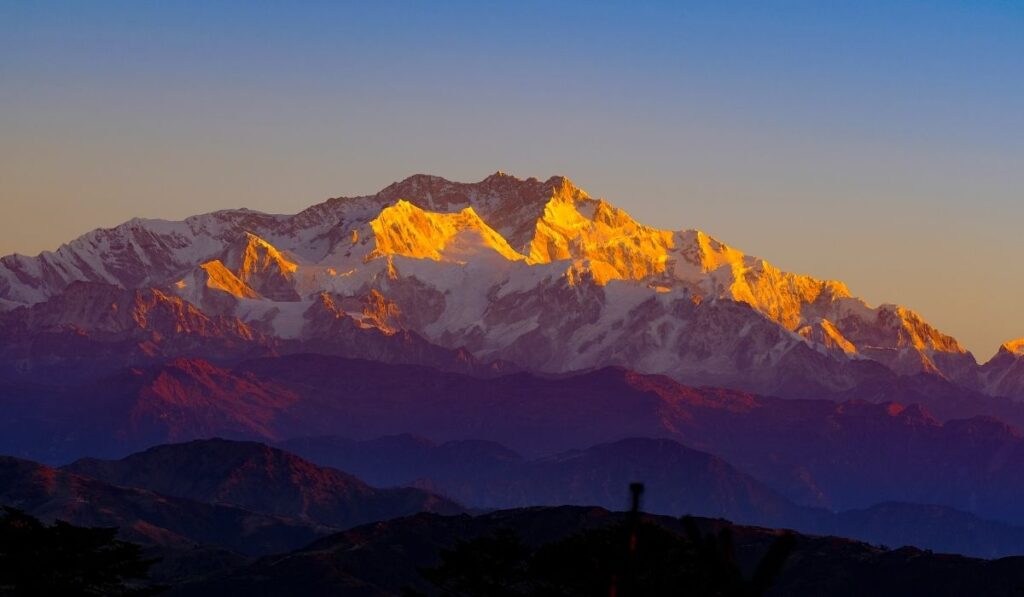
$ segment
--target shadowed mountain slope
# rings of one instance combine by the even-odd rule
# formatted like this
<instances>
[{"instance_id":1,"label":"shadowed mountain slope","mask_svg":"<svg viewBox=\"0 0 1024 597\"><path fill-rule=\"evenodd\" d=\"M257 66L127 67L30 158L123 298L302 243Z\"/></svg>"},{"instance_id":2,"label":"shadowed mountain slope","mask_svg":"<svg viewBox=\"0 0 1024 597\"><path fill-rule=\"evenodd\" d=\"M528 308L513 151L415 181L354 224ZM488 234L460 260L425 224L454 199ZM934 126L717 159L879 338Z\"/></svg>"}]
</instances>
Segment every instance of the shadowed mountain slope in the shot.
<instances>
[{"instance_id":1,"label":"shadowed mountain slope","mask_svg":"<svg viewBox=\"0 0 1024 597\"><path fill-rule=\"evenodd\" d=\"M165 495L185 498L206 503L225 504L340 528L426 511L451 514L463 511L459 505L419 489L410 488L376 489L353 476L334 469L320 467L289 453L257 443L211 439L156 447L115 461L88 459L76 461L63 469L116 485L141 488Z\"/></svg>"}]
</instances>

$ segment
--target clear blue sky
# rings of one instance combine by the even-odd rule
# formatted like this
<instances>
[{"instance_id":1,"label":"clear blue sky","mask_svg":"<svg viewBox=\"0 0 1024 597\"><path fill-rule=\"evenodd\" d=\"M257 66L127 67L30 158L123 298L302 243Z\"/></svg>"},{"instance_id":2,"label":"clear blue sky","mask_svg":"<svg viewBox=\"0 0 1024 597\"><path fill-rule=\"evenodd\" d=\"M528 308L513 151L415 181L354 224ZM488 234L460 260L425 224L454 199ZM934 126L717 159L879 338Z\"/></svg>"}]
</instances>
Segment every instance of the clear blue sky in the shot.
<instances>
[{"instance_id":1,"label":"clear blue sky","mask_svg":"<svg viewBox=\"0 0 1024 597\"><path fill-rule=\"evenodd\" d=\"M329 2L48 2L0 0L0 252L38 253L90 229L138 216L175 218L229 206L290 213L328 196L366 194L417 171L473 181L499 169L522 176L566 175L646 222L669 228L697 227L790 270L843 280L871 301L906 303L987 358L1002 340L1024 335L1024 11L1024 1L836 2Z\"/></svg>"}]
</instances>

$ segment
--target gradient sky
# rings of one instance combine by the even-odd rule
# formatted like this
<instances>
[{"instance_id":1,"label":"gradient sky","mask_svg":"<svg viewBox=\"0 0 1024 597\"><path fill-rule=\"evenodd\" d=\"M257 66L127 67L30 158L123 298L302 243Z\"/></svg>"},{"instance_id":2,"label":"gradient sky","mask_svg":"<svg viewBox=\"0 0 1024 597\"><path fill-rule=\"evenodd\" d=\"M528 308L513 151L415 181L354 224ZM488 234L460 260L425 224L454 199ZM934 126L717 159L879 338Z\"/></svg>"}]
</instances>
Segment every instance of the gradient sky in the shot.
<instances>
[{"instance_id":1,"label":"gradient sky","mask_svg":"<svg viewBox=\"0 0 1024 597\"><path fill-rule=\"evenodd\" d=\"M699 228L790 271L843 280L868 301L907 304L986 359L1001 342L1024 333L1024 1L858 2L435 2L46 2L5 0L0 8L0 253L36 254L98 226L112 226L133 216L172 218L234 206L288 214L330 196L368 194L417 171L473 182L498 169L524 177L565 174L596 196L605 197L645 222L668 228Z\"/></svg>"}]
</instances>

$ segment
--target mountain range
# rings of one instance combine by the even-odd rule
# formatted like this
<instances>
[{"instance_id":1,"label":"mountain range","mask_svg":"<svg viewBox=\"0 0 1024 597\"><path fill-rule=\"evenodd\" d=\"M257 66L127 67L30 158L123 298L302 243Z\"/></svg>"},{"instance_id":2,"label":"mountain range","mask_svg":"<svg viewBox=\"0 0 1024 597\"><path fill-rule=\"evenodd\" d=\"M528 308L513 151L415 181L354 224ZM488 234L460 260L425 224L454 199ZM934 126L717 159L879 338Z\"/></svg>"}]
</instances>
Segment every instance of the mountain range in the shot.
<instances>
[{"instance_id":1,"label":"mountain range","mask_svg":"<svg viewBox=\"0 0 1024 597\"><path fill-rule=\"evenodd\" d=\"M145 371L130 371L117 378L48 395L40 393L3 420L0 452L50 462L63 462L89 453L110 458L157 444L217 436L277 443L304 436L339 435L361 441L410 432L439 442L488 438L532 459L627 438L669 438L720 457L799 504L838 509L864 508L887 501L941 504L1010 523L1024 524L1024 513L1017 498L1023 490L1024 438L1018 428L990 415L940 419L920 405L763 397L738 391L684 386L666 377L641 375L615 367L555 378L522 373L486 378L416 366L391 364L320 355L298 354L243 362L231 369L201 361L178 359ZM378 483L406 482L410 479L373 478Z\"/></svg>"},{"instance_id":2,"label":"mountain range","mask_svg":"<svg viewBox=\"0 0 1024 597\"><path fill-rule=\"evenodd\" d=\"M0 320L7 370L52 376L54 363L75 362L82 350L104 349L137 364L149 357L217 353L227 358L272 352L325 351L356 357L352 344L375 344L374 359L486 370L492 366L558 373L611 365L670 376L690 385L711 385L795 397L819 397L898 386L901 377L923 373L963 389L990 395L1021 397L1020 342L1008 342L994 359L982 366L954 338L934 328L912 310L894 305L869 306L840 283L785 272L696 230L666 231L638 223L621 209L591 196L564 177L522 180L499 172L478 183L455 183L434 176L415 175L370 196L332 199L289 217L244 210L221 211L176 222L135 219L114 228L94 231L39 257L9 256L0 259L0 300L8 313Z\"/></svg>"},{"instance_id":3,"label":"mountain range","mask_svg":"<svg viewBox=\"0 0 1024 597\"><path fill-rule=\"evenodd\" d=\"M213 592L225 582L250 583L258 566L268 569L269 586L307 574L316 591L345 586L372 594L396 594L396 582L350 568L364 561L341 552L355 541L370 555L408 549L422 565L457 540L511 519L521 531L549 516L569 532L615 514L557 508L564 505L625 509L625 487L637 480L647 483L645 508L654 514L722 517L741 523L994 558L1024 552L1024 339L1007 341L986 364L907 306L868 304L839 282L787 272L694 229L665 230L645 225L562 177L520 179L499 172L473 184L417 174L369 196L330 199L290 216L229 209L175 222L139 219L85 234L49 253L0 257L0 455L0 501L45 519L114 527L164 558L157 576ZM897 582L885 567L899 567L920 583L923 570L1017 574L1013 564L934 557L930 554L804 536L804 559L792 569L812 579L807 561L830 565ZM378 572L411 581L415 568L387 565ZM761 548L770 532L745 529Z\"/></svg>"},{"instance_id":4,"label":"mountain range","mask_svg":"<svg viewBox=\"0 0 1024 597\"><path fill-rule=\"evenodd\" d=\"M377 489L342 471L314 465L291 454L256 443L212 439L199 442L161 446L115 461L84 459L58 469L23 459L0 457L0 504L22 510L47 522L62 520L84 526L117 527L122 538L140 544L161 560L154 574L173 583L201 577L216 570L234 569L254 557L296 549L330 533L362 524L422 512L436 512L449 515L465 512L463 507L442 497L414 488Z\"/></svg>"},{"instance_id":5,"label":"mountain range","mask_svg":"<svg viewBox=\"0 0 1024 597\"><path fill-rule=\"evenodd\" d=\"M490 509L504 509L530 506L589 505L620 511L628 506L624 488L639 478L645 482L643 509L650 513L677 516L687 514L728 519L736 523L795 529L807 533L835 535L895 546L910 545L936 550L985 557L1016 555L1024 548L1024 528L990 521L948 507L883 501L866 508L837 512L797 504L718 457L686 447L673 440L632 438L528 461L502 445L483 441L455 441L439 444L407 434L360 442L334 437L302 438L286 442L285 447L315 462L349 470L379 485L412 485L451 497L468 506Z\"/></svg>"},{"instance_id":6,"label":"mountain range","mask_svg":"<svg viewBox=\"0 0 1024 597\"><path fill-rule=\"evenodd\" d=\"M892 545L911 545L984 557L1000 557L1024 551L1024 528L986 520L949 508L892 503L838 514L797 505L718 458L667 440L630 439L528 462L518 459L508 450L478 442L461 442L437 446L407 436L346 444L330 441L335 459L344 459L377 476L428 452L433 463L417 464L419 487L374 488L340 469L315 465L291 453L258 443L212 439L157 446L118 460L83 459L57 469L20 459L0 458L0 501L46 520L63 519L82 525L119 527L123 538L144 544L168 561L159 570L167 579L179 581L203 575L188 567L198 558L211 559L210 570L236 569L255 557L298 549L325 535L364 524L428 511L449 516L465 513L466 508L438 494L452 495L484 512L502 508L571 504L621 509L630 479L645 478L647 487L645 510L656 514L722 517L742 523L795 529L808 533L837 535ZM374 461L362 457L373 453L384 456Z\"/></svg>"}]
</instances>

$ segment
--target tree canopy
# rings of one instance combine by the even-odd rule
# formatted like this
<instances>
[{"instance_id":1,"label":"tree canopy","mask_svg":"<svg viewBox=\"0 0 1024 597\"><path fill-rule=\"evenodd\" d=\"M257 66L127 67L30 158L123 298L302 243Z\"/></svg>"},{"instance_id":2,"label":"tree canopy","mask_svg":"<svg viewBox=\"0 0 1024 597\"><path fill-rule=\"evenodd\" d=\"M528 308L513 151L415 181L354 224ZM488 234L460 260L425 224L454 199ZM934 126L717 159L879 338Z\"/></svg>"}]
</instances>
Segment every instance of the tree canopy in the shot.
<instances>
[{"instance_id":1,"label":"tree canopy","mask_svg":"<svg viewBox=\"0 0 1024 597\"><path fill-rule=\"evenodd\" d=\"M75 526L63 521L48 525L20 510L4 506L0 522L0 595L82 597L102 595L140 597L157 594L161 589L148 583L148 570L157 560L143 558L140 546L116 538L117 528L92 528Z\"/></svg>"}]
</instances>

